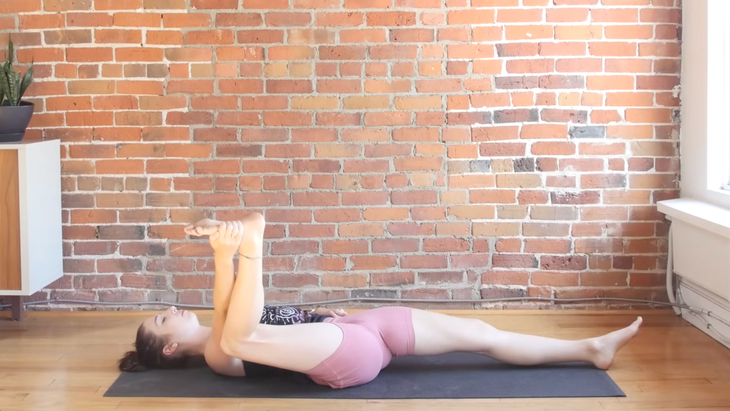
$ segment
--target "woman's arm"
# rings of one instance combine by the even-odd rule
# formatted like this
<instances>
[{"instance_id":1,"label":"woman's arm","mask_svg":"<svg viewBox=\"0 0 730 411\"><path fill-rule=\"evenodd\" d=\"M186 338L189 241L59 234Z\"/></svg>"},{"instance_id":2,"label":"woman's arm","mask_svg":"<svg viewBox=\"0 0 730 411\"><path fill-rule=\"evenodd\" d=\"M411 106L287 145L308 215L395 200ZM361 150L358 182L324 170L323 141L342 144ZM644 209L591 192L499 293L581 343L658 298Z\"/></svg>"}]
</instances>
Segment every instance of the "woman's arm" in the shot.
<instances>
[{"instance_id":1,"label":"woman's arm","mask_svg":"<svg viewBox=\"0 0 730 411\"><path fill-rule=\"evenodd\" d=\"M234 263L232 257L220 256L216 255L214 258L215 272L213 292L213 302L214 312L221 315L225 321L230 303L230 299L234 282Z\"/></svg>"},{"instance_id":2,"label":"woman's arm","mask_svg":"<svg viewBox=\"0 0 730 411\"><path fill-rule=\"evenodd\" d=\"M240 242L243 231L241 222L222 223L220 228L210 236L209 241L214 250L215 272L213 295L214 312L211 338L206 345L205 352L206 363L217 373L230 376L244 376L245 372L241 360L226 354L221 347L221 342L229 308L232 289L234 281L234 267L233 258Z\"/></svg>"},{"instance_id":3,"label":"woman's arm","mask_svg":"<svg viewBox=\"0 0 730 411\"><path fill-rule=\"evenodd\" d=\"M225 327L229 314L231 297L235 281L234 276L233 258L240 245L244 226L242 222L225 222L215 233L211 233L210 242L215 254L214 313L211 339L206 346L205 355L206 361L211 368L219 374L238 377L247 375L249 370L244 369L243 360L230 355L223 350L222 344ZM264 306L258 320L261 323L287 325L313 321L313 317L307 312L291 307L272 307ZM248 364L254 367L253 372L264 369L268 372L276 371L273 367L257 366L253 364ZM323 314L329 314L329 312L321 310L314 310ZM239 275L247 272L239 271ZM254 221L259 217L253 216Z\"/></svg>"},{"instance_id":4,"label":"woman's arm","mask_svg":"<svg viewBox=\"0 0 730 411\"><path fill-rule=\"evenodd\" d=\"M312 369L335 352L343 340L343 334L340 328L332 324L324 323L300 324L283 327L279 326L259 324L260 316L264 306L263 276L262 269L263 237L265 222L260 214L244 223L243 228L244 233L239 250L239 273L234 282L227 318L224 326L221 347L224 353L232 357L274 367L300 372Z\"/></svg>"},{"instance_id":5,"label":"woman's arm","mask_svg":"<svg viewBox=\"0 0 730 411\"><path fill-rule=\"evenodd\" d=\"M265 220L261 214L256 213L248 216L244 224L245 233L238 249L239 258L238 267L239 274L234 283L229 308L233 321L226 321L223 338L223 345L251 338L259 324L264 306L263 277L262 257L263 253L263 235L265 227Z\"/></svg>"}]
</instances>

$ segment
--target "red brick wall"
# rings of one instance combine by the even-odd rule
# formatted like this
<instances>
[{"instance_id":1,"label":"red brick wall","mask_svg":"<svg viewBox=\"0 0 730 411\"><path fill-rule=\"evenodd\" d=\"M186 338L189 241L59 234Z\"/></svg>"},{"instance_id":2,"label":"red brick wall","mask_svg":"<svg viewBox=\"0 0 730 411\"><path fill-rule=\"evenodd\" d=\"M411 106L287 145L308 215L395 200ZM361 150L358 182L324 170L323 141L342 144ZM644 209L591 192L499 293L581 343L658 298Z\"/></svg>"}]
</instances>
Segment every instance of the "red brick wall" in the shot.
<instances>
[{"instance_id":1,"label":"red brick wall","mask_svg":"<svg viewBox=\"0 0 730 411\"><path fill-rule=\"evenodd\" d=\"M166 301L198 304L211 302L212 266L207 242L186 240L181 227L200 217L234 218L244 211L262 211L269 223L265 266L268 301L284 303L359 296L454 299L527 296L666 298L663 286L667 227L654 202L678 195L678 112L680 0L5 0L0 3L1 41L14 32L20 62L36 61L38 81L28 93L38 108L27 137L63 140L65 277L33 298L71 298L95 301Z\"/></svg>"}]
</instances>

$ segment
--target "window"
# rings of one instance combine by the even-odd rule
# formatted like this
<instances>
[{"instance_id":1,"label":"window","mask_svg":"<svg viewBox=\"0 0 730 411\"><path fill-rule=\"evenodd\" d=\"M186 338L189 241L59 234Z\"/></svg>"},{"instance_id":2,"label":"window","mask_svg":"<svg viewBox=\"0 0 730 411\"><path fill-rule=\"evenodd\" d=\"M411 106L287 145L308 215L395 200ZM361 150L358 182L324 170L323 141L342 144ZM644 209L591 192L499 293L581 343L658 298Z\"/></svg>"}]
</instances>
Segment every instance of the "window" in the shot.
<instances>
[{"instance_id":1,"label":"window","mask_svg":"<svg viewBox=\"0 0 730 411\"><path fill-rule=\"evenodd\" d=\"M724 70L720 73L724 79L724 86L721 94L724 98L723 114L725 125L724 136L723 140L725 144L723 151L725 158L724 168L725 172L725 183L723 189L730 190L730 3L724 3L725 8L724 13L725 17L724 28L725 28L723 54L724 52Z\"/></svg>"},{"instance_id":2,"label":"window","mask_svg":"<svg viewBox=\"0 0 730 411\"><path fill-rule=\"evenodd\" d=\"M719 189L730 196L730 1L724 0L710 0L708 5L707 46L707 121L708 190Z\"/></svg>"},{"instance_id":3,"label":"window","mask_svg":"<svg viewBox=\"0 0 730 411\"><path fill-rule=\"evenodd\" d=\"M683 2L682 39L681 106L680 158L681 162L681 197L690 198L725 208L730 210L730 0L692 0Z\"/></svg>"}]
</instances>

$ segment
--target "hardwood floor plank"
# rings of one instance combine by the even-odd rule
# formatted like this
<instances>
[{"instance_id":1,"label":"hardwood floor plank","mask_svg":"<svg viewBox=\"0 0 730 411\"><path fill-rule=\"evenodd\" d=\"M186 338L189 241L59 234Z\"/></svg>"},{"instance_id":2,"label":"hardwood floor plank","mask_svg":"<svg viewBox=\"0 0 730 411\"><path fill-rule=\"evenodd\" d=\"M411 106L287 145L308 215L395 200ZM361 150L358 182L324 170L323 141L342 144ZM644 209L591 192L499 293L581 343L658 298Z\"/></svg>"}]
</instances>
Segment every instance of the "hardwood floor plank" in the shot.
<instances>
[{"instance_id":1,"label":"hardwood floor plank","mask_svg":"<svg viewBox=\"0 0 730 411\"><path fill-rule=\"evenodd\" d=\"M694 411L698 409L712 409L715 411L730 409L730 399L683 399L643 401L625 401L617 404L615 403L600 401L606 411L639 410L665 410L669 409L682 410L686 411L690 410Z\"/></svg>"},{"instance_id":2,"label":"hardwood floor plank","mask_svg":"<svg viewBox=\"0 0 730 411\"><path fill-rule=\"evenodd\" d=\"M240 408L241 403L241 399L207 399L203 402L187 399L141 399L134 398L130 399L123 399L116 410L121 411L150 410L157 409L196 410L236 410Z\"/></svg>"}]
</instances>

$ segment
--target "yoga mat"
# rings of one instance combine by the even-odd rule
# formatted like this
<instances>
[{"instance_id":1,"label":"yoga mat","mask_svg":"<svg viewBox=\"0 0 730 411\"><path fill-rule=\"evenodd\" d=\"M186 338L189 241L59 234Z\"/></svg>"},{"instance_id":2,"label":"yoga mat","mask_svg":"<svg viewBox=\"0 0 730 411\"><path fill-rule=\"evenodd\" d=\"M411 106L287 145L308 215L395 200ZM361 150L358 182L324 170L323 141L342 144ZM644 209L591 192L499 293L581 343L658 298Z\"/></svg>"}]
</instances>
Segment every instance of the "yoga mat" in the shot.
<instances>
[{"instance_id":1,"label":"yoga mat","mask_svg":"<svg viewBox=\"0 0 730 411\"><path fill-rule=\"evenodd\" d=\"M206 366L174 370L156 370L137 373L122 373L106 393L104 397L251 398L349 399L424 399L585 397L622 397L626 395L605 372L585 363L569 363L545 366L525 367L510 366L477 354L458 353L438 356L418 357L398 357L373 381L365 385L338 390L316 384L301 374L288 373L276 377L234 378L217 375Z\"/></svg>"}]
</instances>

